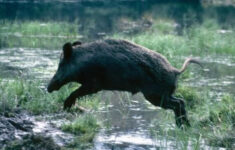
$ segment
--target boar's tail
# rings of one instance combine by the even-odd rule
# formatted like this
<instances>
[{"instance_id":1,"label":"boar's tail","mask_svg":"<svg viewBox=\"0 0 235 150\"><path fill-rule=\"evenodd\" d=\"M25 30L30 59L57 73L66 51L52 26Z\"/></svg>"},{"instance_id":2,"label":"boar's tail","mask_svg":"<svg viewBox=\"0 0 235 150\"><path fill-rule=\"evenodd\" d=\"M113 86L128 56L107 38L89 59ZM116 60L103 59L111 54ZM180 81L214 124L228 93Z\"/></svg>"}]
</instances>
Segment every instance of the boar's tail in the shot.
<instances>
[{"instance_id":1,"label":"boar's tail","mask_svg":"<svg viewBox=\"0 0 235 150\"><path fill-rule=\"evenodd\" d=\"M199 60L192 58L187 58L184 63L181 69L179 70L177 70L177 74L180 74L184 72L189 64L192 63L194 63L200 65L202 67L203 67L201 63L200 61L199 63Z\"/></svg>"}]
</instances>

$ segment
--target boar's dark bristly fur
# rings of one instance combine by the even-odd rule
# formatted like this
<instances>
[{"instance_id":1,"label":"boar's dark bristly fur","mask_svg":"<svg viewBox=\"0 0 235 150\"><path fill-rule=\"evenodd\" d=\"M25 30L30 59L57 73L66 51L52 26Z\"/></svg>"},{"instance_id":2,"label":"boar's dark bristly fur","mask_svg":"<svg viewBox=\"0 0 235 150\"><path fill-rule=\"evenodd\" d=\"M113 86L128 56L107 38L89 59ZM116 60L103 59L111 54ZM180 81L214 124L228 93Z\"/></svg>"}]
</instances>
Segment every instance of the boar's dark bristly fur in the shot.
<instances>
[{"instance_id":1,"label":"boar's dark bristly fur","mask_svg":"<svg viewBox=\"0 0 235 150\"><path fill-rule=\"evenodd\" d=\"M70 108L75 102L76 98L95 93L102 90L109 90L128 91L134 94L138 92L142 92L146 99L154 105L159 106L165 109L172 109L175 114L177 126L181 127L182 124L189 125L189 121L188 121L183 100L173 96L177 83L177 78L186 68L189 63L194 63L201 64L196 60L191 58L187 59L180 70L177 69L170 65L166 58L160 54L138 45L125 40L121 40L107 39L107 40L88 43L84 43L78 42L74 44L68 43L64 44L63 54L57 71L50 83L48 87L49 92L60 89L60 87L69 82L77 82L82 85L70 95L64 102L64 108Z\"/></svg>"}]
</instances>

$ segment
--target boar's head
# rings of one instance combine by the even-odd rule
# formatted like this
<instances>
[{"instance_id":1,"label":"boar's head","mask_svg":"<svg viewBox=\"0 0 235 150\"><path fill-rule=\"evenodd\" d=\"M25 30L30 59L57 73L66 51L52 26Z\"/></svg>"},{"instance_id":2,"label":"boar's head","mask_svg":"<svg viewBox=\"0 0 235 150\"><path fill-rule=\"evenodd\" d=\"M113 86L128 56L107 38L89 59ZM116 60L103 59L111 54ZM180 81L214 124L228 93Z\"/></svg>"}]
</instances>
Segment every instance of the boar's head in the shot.
<instances>
[{"instance_id":1,"label":"boar's head","mask_svg":"<svg viewBox=\"0 0 235 150\"><path fill-rule=\"evenodd\" d=\"M73 50L72 45L71 43L65 43L63 47L63 54L62 52L58 68L55 74L51 80L47 88L48 92L53 92L55 90L59 90L62 86L71 81L72 77L72 73L71 64L72 58L71 58Z\"/></svg>"}]
</instances>

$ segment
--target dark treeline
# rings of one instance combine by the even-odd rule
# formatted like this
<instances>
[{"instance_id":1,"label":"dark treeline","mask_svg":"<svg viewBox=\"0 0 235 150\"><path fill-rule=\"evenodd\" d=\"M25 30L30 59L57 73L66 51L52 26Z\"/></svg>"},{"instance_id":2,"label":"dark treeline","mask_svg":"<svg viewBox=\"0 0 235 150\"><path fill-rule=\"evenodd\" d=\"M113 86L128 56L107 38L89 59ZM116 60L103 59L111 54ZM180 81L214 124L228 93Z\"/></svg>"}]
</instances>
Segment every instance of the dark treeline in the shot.
<instances>
[{"instance_id":1,"label":"dark treeline","mask_svg":"<svg viewBox=\"0 0 235 150\"><path fill-rule=\"evenodd\" d=\"M128 18L132 20L138 20L147 14L151 14L151 17L167 19L171 19L175 21L181 28L187 27L195 23L199 23L203 22L204 18L211 18L209 17L217 18L218 22L226 26L230 25L234 27L235 23L234 19L235 9L233 6L208 6L204 7L200 1L196 0L165 0L163 1L157 0L135 1L137 0L117 1L119 0L111 1L100 0L96 1L76 0L74 2L48 1L33 1L21 3L17 2L0 2L0 20L4 20L13 21L17 20L24 21L34 21L34 20L47 22L48 21L64 21L73 22L78 21L80 26L79 29L82 32L90 32L91 35L93 31L100 32L108 33L113 32L120 18Z\"/></svg>"},{"instance_id":2,"label":"dark treeline","mask_svg":"<svg viewBox=\"0 0 235 150\"><path fill-rule=\"evenodd\" d=\"M72 21L77 18L88 17L91 12L96 12L92 15L107 15L114 16L118 15L119 16L124 16L122 15L138 18L145 12L151 10L153 6L159 5L159 12L162 11L170 15L174 15L175 13L179 14L183 14L187 12L187 9L194 10L192 11L197 12L201 5L200 3L190 2L189 4L188 0L178 1L167 0L161 1L155 1L151 0L147 1L138 1L134 0L124 1L120 1L116 0L115 2L111 1L88 1L82 0L84 1L78 2L69 3L53 1L49 2L43 2L37 3L33 1L25 3L0 3L0 19L9 19L13 20L17 19L24 20L39 20L46 21L50 20L65 21ZM161 10L161 7L165 5L169 5L169 12L165 12L164 10ZM185 5L187 5L188 8L185 8Z\"/></svg>"}]
</instances>

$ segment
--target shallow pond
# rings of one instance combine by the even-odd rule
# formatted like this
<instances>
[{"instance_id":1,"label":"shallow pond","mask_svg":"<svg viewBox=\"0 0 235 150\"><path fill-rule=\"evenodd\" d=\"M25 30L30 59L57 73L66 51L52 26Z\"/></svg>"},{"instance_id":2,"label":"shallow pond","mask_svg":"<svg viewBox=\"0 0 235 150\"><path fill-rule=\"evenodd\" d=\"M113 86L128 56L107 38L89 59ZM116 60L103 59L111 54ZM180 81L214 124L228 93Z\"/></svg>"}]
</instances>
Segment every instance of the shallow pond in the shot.
<instances>
[{"instance_id":1,"label":"shallow pond","mask_svg":"<svg viewBox=\"0 0 235 150\"><path fill-rule=\"evenodd\" d=\"M61 1L51 2L47 1L43 2L36 1L32 3L27 1L20 1L20 3L15 3L15 1L3 1L0 1L0 19L12 22L17 21L40 21L44 22L51 21L66 21L71 23L75 20L78 20L79 26L78 30L82 40L86 41L90 41L94 39L101 39L106 35L121 32L128 35L133 35L144 30L150 26L153 20L146 17L149 14L153 15L155 19L173 19L177 26L177 33L180 35L184 28L189 26L195 22L203 22L204 18L215 16L222 27L233 26L235 23L233 18L235 8L231 6L209 6L205 8L202 4L196 3L177 3L170 1L165 3L152 1L150 2L145 1L141 2L133 1L108 2L102 1ZM102 107L94 114L103 121L106 127L96 135L94 143L94 149L100 150L119 149L133 150L152 149L177 149L175 142L168 140L163 137L156 139L152 137L149 131L152 125L152 120L159 117L158 108L153 107L145 101L142 95L138 94L133 96L124 92L100 92L99 94L106 105ZM56 70L61 51L58 47L51 50L40 48L26 48L19 43L19 47L7 47L5 41L1 38L0 45L0 78L5 79L23 78L32 80L38 79L42 82L42 86L45 86ZM222 56L214 55L209 56L203 56L198 58L204 62L204 68L202 69L195 65L191 65L191 74L190 78L180 80L180 84L185 84L193 88L204 89L209 89L209 94L215 98L215 100L220 100L220 96L224 93L235 94L235 57L226 55ZM71 135L61 132L58 128L58 124L64 121L62 113L60 118L50 122L48 121L50 116L46 116L37 118L31 118L35 125L33 131L37 133L51 134L58 145L65 145L72 139ZM175 59L183 60L186 57L176 56ZM6 33L2 32L1 36L6 37ZM174 127L174 121L169 127ZM211 147L203 146L208 149Z\"/></svg>"}]
</instances>

